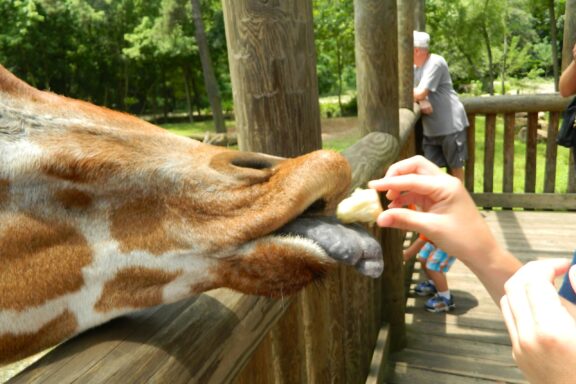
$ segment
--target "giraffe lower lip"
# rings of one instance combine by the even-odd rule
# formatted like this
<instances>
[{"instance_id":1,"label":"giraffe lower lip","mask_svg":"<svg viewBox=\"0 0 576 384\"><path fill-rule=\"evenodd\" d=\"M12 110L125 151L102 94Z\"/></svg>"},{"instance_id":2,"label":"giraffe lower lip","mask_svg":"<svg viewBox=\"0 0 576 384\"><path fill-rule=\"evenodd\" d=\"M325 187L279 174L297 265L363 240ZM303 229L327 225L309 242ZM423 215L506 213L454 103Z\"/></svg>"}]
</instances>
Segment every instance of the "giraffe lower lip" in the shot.
<instances>
[{"instance_id":1,"label":"giraffe lower lip","mask_svg":"<svg viewBox=\"0 0 576 384\"><path fill-rule=\"evenodd\" d=\"M382 255L382 250L379 244L364 228L357 224L345 225L340 222L334 217L299 217L286 225L275 233L279 234L294 235L310 239L322 247L329 256L337 261L350 265L354 265L359 272L367 276L375 278L380 276L384 267Z\"/></svg>"}]
</instances>

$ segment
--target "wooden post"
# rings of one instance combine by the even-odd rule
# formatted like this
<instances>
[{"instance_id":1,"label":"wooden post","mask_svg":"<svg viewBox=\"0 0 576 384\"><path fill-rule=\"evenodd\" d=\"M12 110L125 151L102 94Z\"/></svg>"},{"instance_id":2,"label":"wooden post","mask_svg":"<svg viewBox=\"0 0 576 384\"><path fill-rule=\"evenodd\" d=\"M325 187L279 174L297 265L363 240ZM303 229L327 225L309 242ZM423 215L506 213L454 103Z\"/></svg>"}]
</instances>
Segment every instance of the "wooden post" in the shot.
<instances>
[{"instance_id":1,"label":"wooden post","mask_svg":"<svg viewBox=\"0 0 576 384\"><path fill-rule=\"evenodd\" d=\"M400 99L399 104L400 108L404 108L412 110L414 102L413 95L413 69L414 65L413 60L413 41L414 19L414 0L404 0L398 2L398 49L399 54L398 58L399 66L399 77L400 81L399 96Z\"/></svg>"},{"instance_id":2,"label":"wooden post","mask_svg":"<svg viewBox=\"0 0 576 384\"><path fill-rule=\"evenodd\" d=\"M311 1L285 1L223 0L223 7L234 102L234 110L240 150L248 150L289 157L312 151L321 147L320 118Z\"/></svg>"},{"instance_id":3,"label":"wooden post","mask_svg":"<svg viewBox=\"0 0 576 384\"><path fill-rule=\"evenodd\" d=\"M356 33L355 38L358 105L358 115L361 132L365 134L376 131L388 133L397 138L399 134L398 67L397 9L395 0L355 0L355 23Z\"/></svg>"},{"instance_id":4,"label":"wooden post","mask_svg":"<svg viewBox=\"0 0 576 384\"><path fill-rule=\"evenodd\" d=\"M426 0L413 0L415 1L414 8L414 14L415 30L421 31L425 31L426 27L425 4ZM399 1L402 2L402 0Z\"/></svg>"},{"instance_id":5,"label":"wooden post","mask_svg":"<svg viewBox=\"0 0 576 384\"><path fill-rule=\"evenodd\" d=\"M321 148L321 136L312 9L312 1L291 1L223 0L224 12L239 146L241 150L257 151L287 157L295 156ZM287 314L277 324L238 381L253 382L268 376L251 372L268 364L268 369L274 369L275 383L329 382L344 376L343 335L339 330L344 330L341 287L338 273L334 272L323 281L322 289L311 285L295 300ZM272 358L266 357L266 353L273 354Z\"/></svg>"},{"instance_id":6,"label":"wooden post","mask_svg":"<svg viewBox=\"0 0 576 384\"><path fill-rule=\"evenodd\" d=\"M399 136L399 108L398 53L398 12L395 0L354 0L356 37L355 42L356 54L358 107L359 124L362 133L379 132L387 133L398 140ZM404 314L405 310L405 296L403 286L402 242L398 235L399 230L383 229L377 235L383 246L384 259L386 267L382 279L382 321L390 324L391 334L391 350L404 349L406 342Z\"/></svg>"}]
</instances>

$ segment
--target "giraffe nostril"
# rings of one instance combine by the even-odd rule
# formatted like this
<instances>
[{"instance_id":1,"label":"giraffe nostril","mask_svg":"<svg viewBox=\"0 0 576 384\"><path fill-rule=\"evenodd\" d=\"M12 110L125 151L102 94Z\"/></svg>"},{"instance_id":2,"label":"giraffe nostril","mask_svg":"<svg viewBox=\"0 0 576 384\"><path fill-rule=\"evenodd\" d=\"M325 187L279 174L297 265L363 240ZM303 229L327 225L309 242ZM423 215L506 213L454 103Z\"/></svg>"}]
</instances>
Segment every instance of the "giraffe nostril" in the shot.
<instances>
[{"instance_id":1,"label":"giraffe nostril","mask_svg":"<svg viewBox=\"0 0 576 384\"><path fill-rule=\"evenodd\" d=\"M275 172L275 168L283 159L262 154L245 152L232 151L228 151L217 154L211 161L210 166L214 169L222 173L232 176L236 179L251 183L263 182L269 179Z\"/></svg>"},{"instance_id":2,"label":"giraffe nostril","mask_svg":"<svg viewBox=\"0 0 576 384\"><path fill-rule=\"evenodd\" d=\"M244 168L254 169L259 170L263 170L272 168L275 165L269 161L264 159L250 158L238 158L231 160L231 164L237 167Z\"/></svg>"}]
</instances>

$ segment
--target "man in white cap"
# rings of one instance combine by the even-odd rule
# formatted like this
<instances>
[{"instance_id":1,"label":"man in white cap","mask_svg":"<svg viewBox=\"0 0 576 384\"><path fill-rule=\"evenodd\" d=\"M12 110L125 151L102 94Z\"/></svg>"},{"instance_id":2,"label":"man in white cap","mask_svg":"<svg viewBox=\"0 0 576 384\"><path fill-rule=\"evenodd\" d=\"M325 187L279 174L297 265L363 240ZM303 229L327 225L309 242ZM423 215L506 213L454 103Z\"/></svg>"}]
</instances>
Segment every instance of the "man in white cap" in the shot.
<instances>
[{"instance_id":1,"label":"man in white cap","mask_svg":"<svg viewBox=\"0 0 576 384\"><path fill-rule=\"evenodd\" d=\"M464 166L467 156L466 133L469 123L463 106L454 90L446 61L440 56L429 52L430 35L424 32L414 31L414 100L420 104L422 114L423 132L423 138L422 147L425 157L440 167L447 167L450 173L461 181L464 182ZM411 257L417 254L424 272L428 279L418 284L415 289L415 293L421 296L434 295L426 301L425 308L431 312L446 312L452 310L455 306L454 299L449 288L446 274L455 260L454 256L449 255L426 238L419 238L410 248L405 251L405 258Z\"/></svg>"},{"instance_id":2,"label":"man in white cap","mask_svg":"<svg viewBox=\"0 0 576 384\"><path fill-rule=\"evenodd\" d=\"M427 32L413 31L414 43L414 100L420 104L422 113L423 131L424 136L422 145L424 156L440 167L446 167L452 175L464 182L464 165L467 157L466 132L469 124L465 110L454 89L447 63L444 58L429 52L430 36Z\"/></svg>"}]
</instances>

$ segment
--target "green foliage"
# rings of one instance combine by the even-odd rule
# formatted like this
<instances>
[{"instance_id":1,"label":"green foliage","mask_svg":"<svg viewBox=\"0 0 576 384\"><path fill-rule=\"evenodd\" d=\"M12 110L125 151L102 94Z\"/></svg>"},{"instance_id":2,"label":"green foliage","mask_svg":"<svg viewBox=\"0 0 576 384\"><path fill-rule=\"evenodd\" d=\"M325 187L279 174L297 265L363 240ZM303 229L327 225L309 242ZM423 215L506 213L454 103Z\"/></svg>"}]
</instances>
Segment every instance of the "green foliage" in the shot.
<instances>
[{"instance_id":1,"label":"green foliage","mask_svg":"<svg viewBox=\"0 0 576 384\"><path fill-rule=\"evenodd\" d=\"M427 27L432 36L432 49L445 57L450 65L454 82L459 87L479 79L482 83L483 92L492 92L492 83L497 77L504 79L513 76L520 77L541 74L552 75L552 60L548 5L547 0L427 0ZM557 16L564 11L560 5L557 1ZM563 28L558 28L560 34Z\"/></svg>"},{"instance_id":2,"label":"green foliage","mask_svg":"<svg viewBox=\"0 0 576 384\"><path fill-rule=\"evenodd\" d=\"M318 0L313 2L313 9L315 28L315 38L317 50L317 70L319 82L319 94L330 94L343 95L347 89L355 87L355 76L354 65L355 61L354 50L354 34L353 1ZM342 110L336 115L343 115ZM342 105L338 105L338 109L342 109Z\"/></svg>"}]
</instances>

